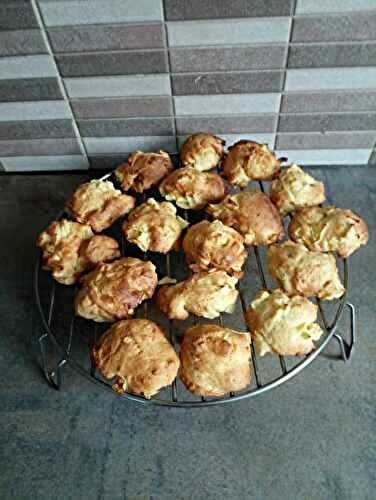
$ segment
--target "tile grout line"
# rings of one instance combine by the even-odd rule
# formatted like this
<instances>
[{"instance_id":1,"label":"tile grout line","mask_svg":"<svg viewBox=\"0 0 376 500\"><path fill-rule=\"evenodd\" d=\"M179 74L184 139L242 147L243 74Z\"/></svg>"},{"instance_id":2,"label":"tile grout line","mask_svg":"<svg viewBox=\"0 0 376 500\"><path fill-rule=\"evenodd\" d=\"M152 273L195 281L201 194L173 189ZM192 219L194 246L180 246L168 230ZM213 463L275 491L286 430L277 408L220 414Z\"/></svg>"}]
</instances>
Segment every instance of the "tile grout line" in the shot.
<instances>
[{"instance_id":1,"label":"tile grout line","mask_svg":"<svg viewBox=\"0 0 376 500\"><path fill-rule=\"evenodd\" d=\"M52 47L46 27L39 6L35 0L31 0L31 5L38 22L41 32L42 37L46 46L48 53L52 58L52 61L56 71L56 76L58 83L60 89L64 99L70 110L71 116L71 121L80 150L82 154L87 162L87 166L89 170L89 160L87 150L79 130L70 100L68 94L65 84L61 75L57 64L56 57L52 49Z\"/></svg>"}]
</instances>

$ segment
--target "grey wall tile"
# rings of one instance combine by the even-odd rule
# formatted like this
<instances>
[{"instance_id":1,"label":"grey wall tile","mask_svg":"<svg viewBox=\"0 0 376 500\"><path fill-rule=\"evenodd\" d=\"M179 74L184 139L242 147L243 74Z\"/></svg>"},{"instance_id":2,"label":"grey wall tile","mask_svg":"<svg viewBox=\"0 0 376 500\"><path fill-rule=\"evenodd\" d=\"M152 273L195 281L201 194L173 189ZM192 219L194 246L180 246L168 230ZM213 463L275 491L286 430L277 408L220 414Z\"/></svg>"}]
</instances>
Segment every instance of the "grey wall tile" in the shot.
<instances>
[{"instance_id":1,"label":"grey wall tile","mask_svg":"<svg viewBox=\"0 0 376 500\"><path fill-rule=\"evenodd\" d=\"M260 133L248 132L244 131L240 134L225 134L221 133L220 137L227 142L225 146L227 148L240 140L245 139L253 140L259 143L264 144L268 144L270 148L274 149L275 134L271 133ZM178 136L178 140L179 148L183 145L188 136L187 134L183 136Z\"/></svg>"},{"instance_id":2,"label":"grey wall tile","mask_svg":"<svg viewBox=\"0 0 376 500\"><path fill-rule=\"evenodd\" d=\"M4 166L1 162L0 160L0 171L5 171L5 167Z\"/></svg>"},{"instance_id":3,"label":"grey wall tile","mask_svg":"<svg viewBox=\"0 0 376 500\"><path fill-rule=\"evenodd\" d=\"M85 119L92 118L140 117L165 116L170 116L172 113L172 105L171 98L166 96L161 96L157 97L138 97L118 99L89 99L74 101L71 102L76 117Z\"/></svg>"},{"instance_id":4,"label":"grey wall tile","mask_svg":"<svg viewBox=\"0 0 376 500\"><path fill-rule=\"evenodd\" d=\"M39 2L44 20L47 26L58 26L84 24L90 24L130 22L162 20L163 15L162 10L162 0L110 0L70 0L69 3L65 0L39 0Z\"/></svg>"},{"instance_id":5,"label":"grey wall tile","mask_svg":"<svg viewBox=\"0 0 376 500\"><path fill-rule=\"evenodd\" d=\"M240 70L284 68L284 64L286 49L287 45L258 45L260 46L238 47L230 47L176 48L170 49L170 53L171 71L176 73L185 72L235 71Z\"/></svg>"},{"instance_id":6,"label":"grey wall tile","mask_svg":"<svg viewBox=\"0 0 376 500\"><path fill-rule=\"evenodd\" d=\"M376 150L374 147L374 149L371 153L370 157L369 158L369 164L372 165L376 165Z\"/></svg>"},{"instance_id":7,"label":"grey wall tile","mask_svg":"<svg viewBox=\"0 0 376 500\"><path fill-rule=\"evenodd\" d=\"M376 13L354 13L346 15L330 16L312 16L295 18L293 24L292 41L308 42L341 41L348 41L371 40L375 39L375 33Z\"/></svg>"},{"instance_id":8,"label":"grey wall tile","mask_svg":"<svg viewBox=\"0 0 376 500\"><path fill-rule=\"evenodd\" d=\"M292 133L280 134L277 136L276 149L354 149L352 148L363 149L371 148L374 144L376 135L375 132L363 133L358 133L351 131L353 132L333 133L328 133L324 134L318 133Z\"/></svg>"},{"instance_id":9,"label":"grey wall tile","mask_svg":"<svg viewBox=\"0 0 376 500\"><path fill-rule=\"evenodd\" d=\"M128 155L126 152L125 154L121 155L93 156L89 157L90 169L105 169L112 170L125 161Z\"/></svg>"},{"instance_id":10,"label":"grey wall tile","mask_svg":"<svg viewBox=\"0 0 376 500\"><path fill-rule=\"evenodd\" d=\"M73 155L80 154L81 152L77 139L50 139L28 140L0 140L0 156L4 157L17 156L41 156L48 155L46 156L55 155Z\"/></svg>"},{"instance_id":11,"label":"grey wall tile","mask_svg":"<svg viewBox=\"0 0 376 500\"><path fill-rule=\"evenodd\" d=\"M120 52L114 52L87 54L62 55L57 57L58 66L63 77L87 76L104 75L148 74L153 73L164 73L168 71L166 52L159 50L155 50L146 52L142 51Z\"/></svg>"},{"instance_id":12,"label":"grey wall tile","mask_svg":"<svg viewBox=\"0 0 376 500\"><path fill-rule=\"evenodd\" d=\"M372 43L352 44L348 43L344 44L326 44L304 45L290 45L288 61L288 67L292 68L325 67L367 66L376 66L376 43Z\"/></svg>"},{"instance_id":13,"label":"grey wall tile","mask_svg":"<svg viewBox=\"0 0 376 500\"><path fill-rule=\"evenodd\" d=\"M167 23L169 46L189 46L231 44L243 44L279 42L287 42L289 36L290 18L276 17L277 18L244 19L213 21L195 21L173 22Z\"/></svg>"},{"instance_id":14,"label":"grey wall tile","mask_svg":"<svg viewBox=\"0 0 376 500\"><path fill-rule=\"evenodd\" d=\"M55 101L20 102L0 102L0 122L5 121L14 121L18 120L22 121L27 120L33 120L58 119L71 118L71 112L68 103L62 100L57 100Z\"/></svg>"},{"instance_id":15,"label":"grey wall tile","mask_svg":"<svg viewBox=\"0 0 376 500\"><path fill-rule=\"evenodd\" d=\"M304 166L315 165L364 165L366 164L370 154L371 149L326 149L324 150L276 150L276 154L281 157L288 157L290 162L294 162Z\"/></svg>"},{"instance_id":16,"label":"grey wall tile","mask_svg":"<svg viewBox=\"0 0 376 500\"><path fill-rule=\"evenodd\" d=\"M43 54L48 53L40 30L25 29L25 30L4 31L0 31L0 56L24 55L29 54Z\"/></svg>"},{"instance_id":17,"label":"grey wall tile","mask_svg":"<svg viewBox=\"0 0 376 500\"><path fill-rule=\"evenodd\" d=\"M60 28L53 28L48 31L54 52L74 52L104 50L119 50L145 48L159 48L165 46L165 42L164 29L162 23L155 23L151 24L140 24L80 26Z\"/></svg>"},{"instance_id":18,"label":"grey wall tile","mask_svg":"<svg viewBox=\"0 0 376 500\"><path fill-rule=\"evenodd\" d=\"M174 97L176 115L218 115L219 110L221 114L241 114L264 113L278 113L280 101L280 94L276 93L272 94L265 93L263 94L218 95L196 96L184 96Z\"/></svg>"},{"instance_id":19,"label":"grey wall tile","mask_svg":"<svg viewBox=\"0 0 376 500\"><path fill-rule=\"evenodd\" d=\"M340 68L290 69L286 71L285 91L300 90L308 91L309 90L334 90L371 89L375 88L376 74L376 67L361 67L359 68Z\"/></svg>"},{"instance_id":20,"label":"grey wall tile","mask_svg":"<svg viewBox=\"0 0 376 500\"><path fill-rule=\"evenodd\" d=\"M0 101L4 102L17 101L28 101L47 100L62 99L63 97L56 78L36 78L34 79L16 79L0 80Z\"/></svg>"},{"instance_id":21,"label":"grey wall tile","mask_svg":"<svg viewBox=\"0 0 376 500\"><path fill-rule=\"evenodd\" d=\"M147 137L139 136L137 137L110 137L100 138L96 137L92 138L84 138L86 149L90 155L129 153L136 150L151 151L156 151L162 149L171 152L176 152L176 140L174 136L151 136Z\"/></svg>"},{"instance_id":22,"label":"grey wall tile","mask_svg":"<svg viewBox=\"0 0 376 500\"><path fill-rule=\"evenodd\" d=\"M32 78L51 77L56 75L56 69L53 62L53 58L49 55L32 55L28 56L24 56L0 58L0 79L21 78Z\"/></svg>"},{"instance_id":23,"label":"grey wall tile","mask_svg":"<svg viewBox=\"0 0 376 500\"><path fill-rule=\"evenodd\" d=\"M68 155L64 156L33 156L11 157L5 157L0 159L4 166L6 171L14 172L21 171L54 171L77 170L75 169L83 170L87 170L89 166L87 159L83 156L79 155Z\"/></svg>"},{"instance_id":24,"label":"grey wall tile","mask_svg":"<svg viewBox=\"0 0 376 500\"><path fill-rule=\"evenodd\" d=\"M281 114L279 122L279 132L292 132L315 131L323 132L328 131L364 130L375 130L376 126L376 113L337 113L333 114L299 114L295 115Z\"/></svg>"},{"instance_id":25,"label":"grey wall tile","mask_svg":"<svg viewBox=\"0 0 376 500\"><path fill-rule=\"evenodd\" d=\"M249 133L275 132L276 120L277 115L267 114L262 115L240 116L224 116L198 117L194 116L190 117L178 117L176 120L177 131L178 135L187 135L199 131L203 131L220 134L235 134L243 132L243 131Z\"/></svg>"},{"instance_id":26,"label":"grey wall tile","mask_svg":"<svg viewBox=\"0 0 376 500\"><path fill-rule=\"evenodd\" d=\"M172 75L172 86L174 95L209 94L229 94L245 93L278 92L282 89L283 75L283 71L270 71L266 72L260 71L261 72L223 73L199 74L176 74Z\"/></svg>"},{"instance_id":27,"label":"grey wall tile","mask_svg":"<svg viewBox=\"0 0 376 500\"><path fill-rule=\"evenodd\" d=\"M229 1L207 0L164 0L167 20L207 19L218 18L258 17L277 16L289 16L291 7L292 0L233 0Z\"/></svg>"},{"instance_id":28,"label":"grey wall tile","mask_svg":"<svg viewBox=\"0 0 376 500\"><path fill-rule=\"evenodd\" d=\"M38 23L35 17L33 10L29 1L3 0L0 4L0 30L11 30L33 28L38 28Z\"/></svg>"},{"instance_id":29,"label":"grey wall tile","mask_svg":"<svg viewBox=\"0 0 376 500\"><path fill-rule=\"evenodd\" d=\"M148 75L95 77L77 78L67 78L64 81L68 94L71 98L94 97L109 97L138 96L171 95L170 78L168 74L160 74L158 75Z\"/></svg>"},{"instance_id":30,"label":"grey wall tile","mask_svg":"<svg viewBox=\"0 0 376 500\"><path fill-rule=\"evenodd\" d=\"M132 119L117 119L95 120L79 120L77 123L82 136L86 137L137 136L164 136L173 135L174 131L173 126L173 120L170 118L152 118L148 119L142 118L134 118Z\"/></svg>"},{"instance_id":31,"label":"grey wall tile","mask_svg":"<svg viewBox=\"0 0 376 500\"><path fill-rule=\"evenodd\" d=\"M18 122L18 121L0 122L0 140L32 139L47 138L70 138L75 136L71 120L67 120L46 120L36 121L38 120Z\"/></svg>"},{"instance_id":32,"label":"grey wall tile","mask_svg":"<svg viewBox=\"0 0 376 500\"><path fill-rule=\"evenodd\" d=\"M310 93L304 92L286 94L282 96L282 100L281 111L290 113L303 112L330 112L363 111L376 111L376 91L349 92Z\"/></svg>"},{"instance_id":33,"label":"grey wall tile","mask_svg":"<svg viewBox=\"0 0 376 500\"><path fill-rule=\"evenodd\" d=\"M375 9L375 0L297 0L295 14L329 13L356 12L360 10L368 10Z\"/></svg>"}]
</instances>

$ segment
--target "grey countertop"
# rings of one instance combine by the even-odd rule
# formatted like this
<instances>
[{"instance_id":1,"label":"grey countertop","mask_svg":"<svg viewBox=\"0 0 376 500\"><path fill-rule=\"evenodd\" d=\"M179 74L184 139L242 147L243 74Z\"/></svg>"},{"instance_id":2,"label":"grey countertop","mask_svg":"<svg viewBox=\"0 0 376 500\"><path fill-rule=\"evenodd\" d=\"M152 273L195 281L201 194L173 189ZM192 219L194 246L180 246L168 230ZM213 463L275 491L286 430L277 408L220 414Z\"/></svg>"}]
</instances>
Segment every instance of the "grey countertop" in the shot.
<instances>
[{"instance_id":1,"label":"grey countertop","mask_svg":"<svg viewBox=\"0 0 376 500\"><path fill-rule=\"evenodd\" d=\"M351 258L351 283L350 298L358 311L358 340L353 358L348 364L327 356L321 356L294 380L265 395L226 406L187 410L146 407L118 399L96 387L68 368L64 372L64 386L59 392L49 388L42 377L32 353L30 339L42 331L34 303L32 286L36 236L53 217L75 185L87 178L86 174L5 175L0 178L1 271L0 304L2 327L0 354L2 374L0 408L0 499L124 499L131 500L162 499L326 499L353 500L374 499L376 487L375 438L375 284L376 184L374 167L329 167L315 169L316 175L326 182L329 201L355 210L364 216L370 228L370 244Z\"/></svg>"}]
</instances>

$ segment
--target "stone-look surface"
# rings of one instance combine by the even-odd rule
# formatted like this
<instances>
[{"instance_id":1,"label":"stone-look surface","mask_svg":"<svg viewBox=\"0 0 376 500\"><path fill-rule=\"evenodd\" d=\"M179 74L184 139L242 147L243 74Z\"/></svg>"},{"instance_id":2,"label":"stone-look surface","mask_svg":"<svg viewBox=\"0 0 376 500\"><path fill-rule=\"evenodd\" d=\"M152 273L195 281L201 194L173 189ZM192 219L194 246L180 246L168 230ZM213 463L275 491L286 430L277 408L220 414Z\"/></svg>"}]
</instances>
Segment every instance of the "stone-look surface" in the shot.
<instances>
[{"instance_id":1,"label":"stone-look surface","mask_svg":"<svg viewBox=\"0 0 376 500\"><path fill-rule=\"evenodd\" d=\"M358 340L352 361L347 364L333 358L338 346L334 344L296 379L265 395L229 405L198 410L182 410L143 406L120 400L90 383L68 367L64 369L64 385L60 393L48 387L33 357L30 340L43 331L34 302L32 287L36 236L56 214L76 185L88 178L84 175L5 175L0 178L2 244L0 248L1 263L0 314L2 321L2 337L0 355L2 372L0 418L0 442L1 456L0 499L94 499L117 500L236 499L285 500L311 498L322 500L372 500L376 486L374 401L375 397L374 328L375 320L375 243L376 225L374 214L376 183L373 168L346 168L314 169L313 174L326 181L328 201L360 212L370 226L370 244L351 258L351 289L349 298L358 309ZM231 318L233 328L241 328L236 315ZM248 266L256 273L253 255Z\"/></svg>"}]
</instances>

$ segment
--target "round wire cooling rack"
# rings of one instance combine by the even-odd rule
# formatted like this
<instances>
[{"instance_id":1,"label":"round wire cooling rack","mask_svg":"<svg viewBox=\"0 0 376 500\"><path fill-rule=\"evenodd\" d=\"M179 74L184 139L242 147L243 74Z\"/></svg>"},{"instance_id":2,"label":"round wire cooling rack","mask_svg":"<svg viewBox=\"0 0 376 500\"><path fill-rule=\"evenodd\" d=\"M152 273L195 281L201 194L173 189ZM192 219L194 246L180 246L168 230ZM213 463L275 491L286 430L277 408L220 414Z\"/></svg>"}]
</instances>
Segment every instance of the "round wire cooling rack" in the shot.
<instances>
[{"instance_id":1,"label":"round wire cooling rack","mask_svg":"<svg viewBox=\"0 0 376 500\"><path fill-rule=\"evenodd\" d=\"M349 361L354 346L356 335L355 307L347 301L349 282L349 259L342 259L342 279L346 291L341 298L325 305L317 298L319 321L324 332L314 351L304 357L286 358L282 356L272 355L261 358L256 355L252 339L250 341L251 352L252 384L245 390L220 397L201 398L188 392L177 378L170 387L164 389L151 399L147 399L128 393L119 394L112 389L112 382L102 378L96 369L91 356L91 350L101 334L109 326L81 319L74 315L73 302L77 287L60 285L47 273L42 271L41 251L36 262L34 281L36 301L43 327L43 333L35 340L39 348L41 368L48 383L57 390L61 388L63 380L62 373L65 365L69 365L80 374L117 397L139 403L173 407L202 407L229 403L256 396L271 390L292 379L319 356L333 338L338 342L340 353L338 357L344 361ZM238 306L239 310L232 314L221 315L217 320L222 325L230 327L235 315L238 322L240 317L246 330L245 312L251 296L246 298L250 282L256 285L255 291L261 288L268 289L266 275L263 262L262 250L255 246L249 252L246 272L238 287L240 300ZM181 252L173 252L164 257L150 252L143 253L132 245L127 245L126 252L120 221L112 227L108 233L121 241L122 256L130 255L152 261L156 265L159 278L166 276L172 277L172 271L180 272L185 267ZM136 311L137 317L146 317L157 322L166 331L171 342L178 352L182 330L194 324L214 322L191 316L189 322L169 321L158 312L151 301L145 301ZM346 339L336 331L346 305L350 318ZM196 214L190 215L184 210L182 214L189 222L195 223ZM116 184L116 177L109 173L100 179L110 179ZM68 215L61 211L57 219ZM259 182L260 189L264 192L264 184ZM158 192L153 192L151 196L159 197Z\"/></svg>"}]
</instances>

